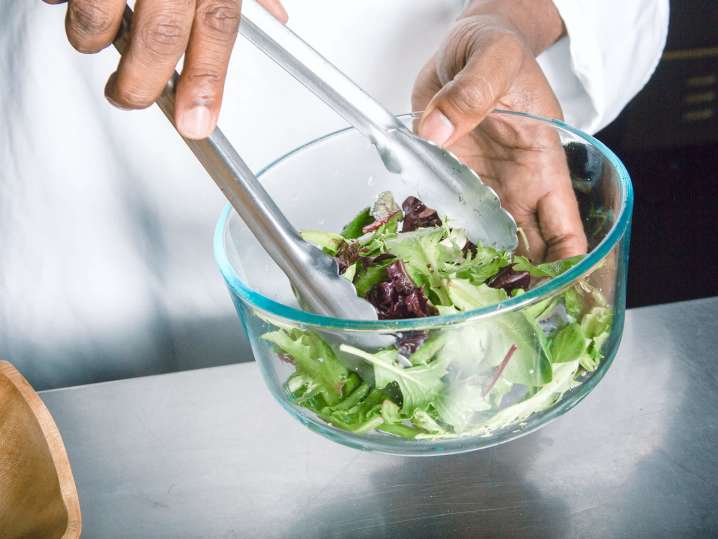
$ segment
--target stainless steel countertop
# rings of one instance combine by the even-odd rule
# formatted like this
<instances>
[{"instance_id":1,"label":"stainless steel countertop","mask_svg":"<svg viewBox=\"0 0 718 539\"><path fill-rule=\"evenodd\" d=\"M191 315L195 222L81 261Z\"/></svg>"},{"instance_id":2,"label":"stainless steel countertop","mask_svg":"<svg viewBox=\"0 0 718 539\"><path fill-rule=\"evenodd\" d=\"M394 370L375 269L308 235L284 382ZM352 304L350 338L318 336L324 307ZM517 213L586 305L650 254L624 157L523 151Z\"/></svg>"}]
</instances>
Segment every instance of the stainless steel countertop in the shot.
<instances>
[{"instance_id":1,"label":"stainless steel countertop","mask_svg":"<svg viewBox=\"0 0 718 539\"><path fill-rule=\"evenodd\" d=\"M662 537L718 535L718 376L718 298L630 310L619 355L603 381L576 409L538 432L497 448L451 457L406 458L364 453L329 442L292 419L270 398L255 364L244 364L49 391L41 394L61 430L78 485L84 521L84 537L367 537L390 536Z\"/></svg>"}]
</instances>

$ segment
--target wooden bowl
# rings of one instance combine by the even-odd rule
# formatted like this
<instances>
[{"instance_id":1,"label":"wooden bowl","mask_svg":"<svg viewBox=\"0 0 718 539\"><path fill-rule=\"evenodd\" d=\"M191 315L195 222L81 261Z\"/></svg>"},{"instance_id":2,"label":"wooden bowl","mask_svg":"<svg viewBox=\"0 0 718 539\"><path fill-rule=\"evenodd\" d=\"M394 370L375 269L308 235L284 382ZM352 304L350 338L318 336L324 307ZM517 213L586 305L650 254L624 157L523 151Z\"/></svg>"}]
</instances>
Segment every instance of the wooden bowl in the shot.
<instances>
[{"instance_id":1,"label":"wooden bowl","mask_svg":"<svg viewBox=\"0 0 718 539\"><path fill-rule=\"evenodd\" d=\"M8 362L0 361L0 535L3 539L26 538L78 538L81 531L81 516L77 491L65 449L59 432L49 412L40 398L23 376Z\"/></svg>"}]
</instances>

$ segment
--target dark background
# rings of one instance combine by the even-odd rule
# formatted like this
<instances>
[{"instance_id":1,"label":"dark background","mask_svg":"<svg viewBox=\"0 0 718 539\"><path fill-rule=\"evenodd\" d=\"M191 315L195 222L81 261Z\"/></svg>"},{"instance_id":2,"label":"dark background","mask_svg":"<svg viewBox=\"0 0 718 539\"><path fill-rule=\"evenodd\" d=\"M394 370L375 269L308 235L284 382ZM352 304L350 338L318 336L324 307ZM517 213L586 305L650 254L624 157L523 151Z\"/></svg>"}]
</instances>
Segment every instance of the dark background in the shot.
<instances>
[{"instance_id":1,"label":"dark background","mask_svg":"<svg viewBox=\"0 0 718 539\"><path fill-rule=\"evenodd\" d=\"M718 227L716 221L718 214L718 43L718 3L714 0L673 0L671 4L671 21L667 45L662 59L650 82L614 122L596 136L620 155L631 175L636 190L628 282L628 307L634 307L718 295Z\"/></svg>"}]
</instances>

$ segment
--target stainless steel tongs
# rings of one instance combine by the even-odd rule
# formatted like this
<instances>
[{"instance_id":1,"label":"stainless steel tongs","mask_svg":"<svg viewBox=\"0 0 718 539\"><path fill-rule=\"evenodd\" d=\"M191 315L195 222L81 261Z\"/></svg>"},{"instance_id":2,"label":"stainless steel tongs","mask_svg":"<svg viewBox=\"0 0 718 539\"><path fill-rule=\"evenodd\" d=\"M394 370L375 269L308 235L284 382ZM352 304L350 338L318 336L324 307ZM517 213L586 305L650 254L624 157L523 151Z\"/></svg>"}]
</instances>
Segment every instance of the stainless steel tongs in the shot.
<instances>
[{"instance_id":1,"label":"stainless steel tongs","mask_svg":"<svg viewBox=\"0 0 718 539\"><path fill-rule=\"evenodd\" d=\"M290 30L276 20L253 0L244 0L240 32L328 104L374 143L388 169L401 175L423 200L451 216L475 238L488 244L507 249L516 248L516 225L508 213L501 208L497 195L480 181L476 174L444 150L415 136L379 104ZM357 296L353 284L339 275L335 260L301 238L218 127L208 138L201 140L184 140L266 251L287 276L305 305L314 312L344 319L378 319L372 304ZM175 72L156 103L172 123L174 116L174 88L179 76ZM113 43L122 55L128 46L132 11L127 6L121 29ZM376 346L388 343L365 343Z\"/></svg>"}]
</instances>

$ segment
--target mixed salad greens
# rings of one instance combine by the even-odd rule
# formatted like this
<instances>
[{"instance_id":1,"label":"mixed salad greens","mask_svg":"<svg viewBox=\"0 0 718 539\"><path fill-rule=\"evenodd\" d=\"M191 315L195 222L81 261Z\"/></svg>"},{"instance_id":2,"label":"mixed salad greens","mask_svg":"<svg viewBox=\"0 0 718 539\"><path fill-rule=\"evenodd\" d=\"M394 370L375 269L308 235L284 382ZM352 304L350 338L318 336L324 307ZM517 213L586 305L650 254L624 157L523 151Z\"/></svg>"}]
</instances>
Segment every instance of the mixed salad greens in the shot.
<instances>
[{"instance_id":1,"label":"mixed salad greens","mask_svg":"<svg viewBox=\"0 0 718 539\"><path fill-rule=\"evenodd\" d=\"M336 346L316 332L275 324L275 329L262 336L273 345L279 358L292 364L295 370L284 385L293 403L308 408L327 423L356 434L377 430L410 439L433 439L482 434L512 426L553 405L568 390L581 383L581 376L596 369L603 358L602 347L610 332L613 312L599 291L583 280L565 292L522 310L444 328L396 334L396 345L379 351L362 350L346 343ZM382 193L371 208L365 208L338 233L308 230L301 235L336 259L343 276L354 283L358 294L374 304L380 319L403 319L458 313L496 304L562 273L580 261L581 256L550 263L534 264L526 258L469 241L463 229L455 228L415 197L408 197L399 208L390 192ZM365 367L360 369L349 368L356 361Z\"/></svg>"}]
</instances>

